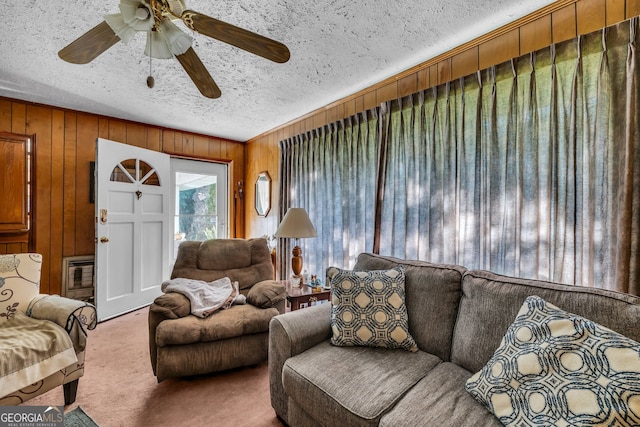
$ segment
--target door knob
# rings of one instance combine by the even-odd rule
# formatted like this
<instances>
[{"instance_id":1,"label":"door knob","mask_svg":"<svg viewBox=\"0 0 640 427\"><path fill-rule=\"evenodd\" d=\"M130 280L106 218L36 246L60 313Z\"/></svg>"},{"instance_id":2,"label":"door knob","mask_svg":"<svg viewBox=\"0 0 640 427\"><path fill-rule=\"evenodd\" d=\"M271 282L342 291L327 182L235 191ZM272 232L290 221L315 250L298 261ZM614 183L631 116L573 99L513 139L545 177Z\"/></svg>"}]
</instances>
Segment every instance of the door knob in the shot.
<instances>
[{"instance_id":1,"label":"door knob","mask_svg":"<svg viewBox=\"0 0 640 427\"><path fill-rule=\"evenodd\" d=\"M103 235L100 239L101 244L102 243L106 243L109 242L109 238L108 238L104 236Z\"/></svg>"}]
</instances>

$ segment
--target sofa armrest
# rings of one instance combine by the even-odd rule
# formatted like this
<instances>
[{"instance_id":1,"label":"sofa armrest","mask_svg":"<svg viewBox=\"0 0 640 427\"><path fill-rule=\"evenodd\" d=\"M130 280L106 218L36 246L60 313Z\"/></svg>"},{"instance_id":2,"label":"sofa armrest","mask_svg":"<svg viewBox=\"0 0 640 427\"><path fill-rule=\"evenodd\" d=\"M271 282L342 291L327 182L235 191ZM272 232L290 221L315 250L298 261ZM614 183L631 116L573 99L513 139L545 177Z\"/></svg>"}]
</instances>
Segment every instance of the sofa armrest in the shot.
<instances>
[{"instance_id":1,"label":"sofa armrest","mask_svg":"<svg viewBox=\"0 0 640 427\"><path fill-rule=\"evenodd\" d=\"M288 417L288 399L282 384L282 369L286 360L330 338L331 334L330 318L331 304L322 304L276 316L270 321L268 362L269 374L271 403L277 415L286 422Z\"/></svg>"},{"instance_id":2,"label":"sofa armrest","mask_svg":"<svg viewBox=\"0 0 640 427\"><path fill-rule=\"evenodd\" d=\"M279 303L285 300L287 296L286 289L282 283L274 280L264 280L253 285L247 293L247 302L250 304L260 308L266 308L277 307Z\"/></svg>"},{"instance_id":3,"label":"sofa armrest","mask_svg":"<svg viewBox=\"0 0 640 427\"><path fill-rule=\"evenodd\" d=\"M53 322L64 328L69 335L73 343L76 353L83 351L86 346L86 338L87 334L86 329L90 330L95 328L97 324L96 310L92 304L82 301L55 295L40 294L31 300L27 308L26 314L34 319L45 320Z\"/></svg>"}]
</instances>

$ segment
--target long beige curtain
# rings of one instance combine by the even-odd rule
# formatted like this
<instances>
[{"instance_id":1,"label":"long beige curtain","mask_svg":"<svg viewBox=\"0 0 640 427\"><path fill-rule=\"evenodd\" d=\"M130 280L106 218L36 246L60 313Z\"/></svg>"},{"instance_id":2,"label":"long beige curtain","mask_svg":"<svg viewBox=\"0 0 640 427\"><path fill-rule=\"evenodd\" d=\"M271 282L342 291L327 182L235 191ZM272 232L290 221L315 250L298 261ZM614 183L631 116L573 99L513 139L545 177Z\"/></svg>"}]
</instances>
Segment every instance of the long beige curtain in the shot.
<instances>
[{"instance_id":1,"label":"long beige curtain","mask_svg":"<svg viewBox=\"0 0 640 427\"><path fill-rule=\"evenodd\" d=\"M333 195L340 200L329 210L298 198L298 206L306 207L323 223L326 215L335 215L360 188L368 188L366 206L374 211L375 227L352 228L348 233L340 233L342 223L330 223L322 232L336 240L354 237L367 244L351 247L343 243L345 265L372 241L374 251L386 255L463 265L521 277L545 279L640 294L638 279L640 262L640 135L638 119L638 60L635 50L638 39L638 19L633 20L550 47L460 79L382 105L374 122L366 116L370 129L381 129L371 146L379 150L379 164L372 160L368 174L359 169L353 191ZM282 179L281 186L283 193L305 191L312 194L319 189L339 186L335 170L352 168L352 160L345 156L336 156L320 174L302 172L292 159L313 158L323 145L318 139L320 145L295 153L283 145L282 161L292 167L282 173L296 174L296 184ZM318 270L340 259L324 257ZM315 245L332 245L326 241L317 241Z\"/></svg>"},{"instance_id":2,"label":"long beige curtain","mask_svg":"<svg viewBox=\"0 0 640 427\"><path fill-rule=\"evenodd\" d=\"M375 232L375 213L379 155L379 110L375 109L280 142L280 178L280 219L289 207L305 207L319 237L294 242L281 239L279 253L288 255L280 258L281 277L287 277L291 270L290 255L294 243L302 247L304 259L303 269L322 278L327 265L348 266L353 264L358 253L372 251Z\"/></svg>"}]
</instances>

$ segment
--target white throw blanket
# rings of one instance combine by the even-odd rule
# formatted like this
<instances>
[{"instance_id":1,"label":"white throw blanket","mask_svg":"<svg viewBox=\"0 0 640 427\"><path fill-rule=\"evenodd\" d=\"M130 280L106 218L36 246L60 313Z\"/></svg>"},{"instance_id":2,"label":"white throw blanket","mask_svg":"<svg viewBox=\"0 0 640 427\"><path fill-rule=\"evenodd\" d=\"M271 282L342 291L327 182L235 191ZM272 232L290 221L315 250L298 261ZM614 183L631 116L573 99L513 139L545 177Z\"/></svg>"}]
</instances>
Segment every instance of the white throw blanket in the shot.
<instances>
[{"instance_id":1,"label":"white throw blanket","mask_svg":"<svg viewBox=\"0 0 640 427\"><path fill-rule=\"evenodd\" d=\"M203 318L209 315L219 309L227 309L233 304L244 304L247 298L239 292L237 280L232 283L228 276L211 282L181 278L177 278L166 281L162 283L161 290L166 293L171 292L180 293L189 299L191 304L191 313L196 316Z\"/></svg>"}]
</instances>

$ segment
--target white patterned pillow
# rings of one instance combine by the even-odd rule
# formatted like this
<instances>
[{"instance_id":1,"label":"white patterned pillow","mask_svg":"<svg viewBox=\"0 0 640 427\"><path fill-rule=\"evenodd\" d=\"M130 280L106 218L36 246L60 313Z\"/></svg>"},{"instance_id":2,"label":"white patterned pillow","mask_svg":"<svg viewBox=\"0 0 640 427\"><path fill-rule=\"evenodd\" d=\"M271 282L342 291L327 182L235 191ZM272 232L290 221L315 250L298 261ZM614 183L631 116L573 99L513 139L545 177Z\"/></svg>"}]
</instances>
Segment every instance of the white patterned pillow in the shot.
<instances>
[{"instance_id":1,"label":"white patterned pillow","mask_svg":"<svg viewBox=\"0 0 640 427\"><path fill-rule=\"evenodd\" d=\"M467 391L499 418L505 426L551 425L558 426L640 426L640 344L585 318L568 313L534 295L527 298L513 323L508 329L499 347L485 367L466 382Z\"/></svg>"},{"instance_id":2,"label":"white patterned pillow","mask_svg":"<svg viewBox=\"0 0 640 427\"><path fill-rule=\"evenodd\" d=\"M10 319L15 315L16 311L26 312L27 306L32 299L39 294L40 273L42 262L42 258L40 254L28 253L22 254L0 255L0 322Z\"/></svg>"},{"instance_id":3,"label":"white patterned pillow","mask_svg":"<svg viewBox=\"0 0 640 427\"><path fill-rule=\"evenodd\" d=\"M330 280L332 296L331 324L332 330L331 344L338 346L366 346L404 349L415 352L419 349L408 328L408 318L405 302L404 270L399 267L387 270L363 271L349 271L332 267L327 270L327 276Z\"/></svg>"}]
</instances>

